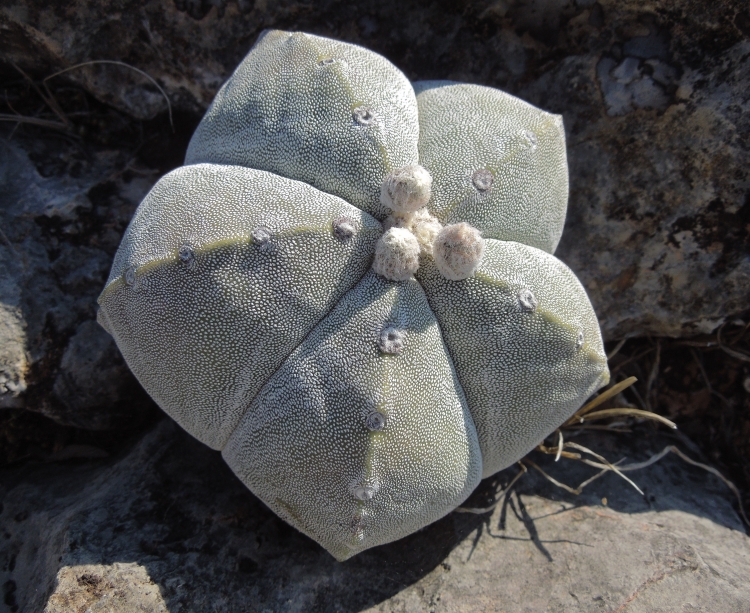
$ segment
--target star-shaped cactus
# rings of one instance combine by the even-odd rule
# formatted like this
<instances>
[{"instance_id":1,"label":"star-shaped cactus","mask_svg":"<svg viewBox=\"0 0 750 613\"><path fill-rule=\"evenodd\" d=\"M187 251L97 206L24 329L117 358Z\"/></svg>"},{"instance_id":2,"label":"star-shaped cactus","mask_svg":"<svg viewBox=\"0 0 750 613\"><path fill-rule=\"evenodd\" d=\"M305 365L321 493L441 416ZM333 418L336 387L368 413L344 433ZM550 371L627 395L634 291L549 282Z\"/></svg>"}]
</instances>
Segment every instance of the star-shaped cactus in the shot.
<instances>
[{"instance_id":1,"label":"star-shaped cactus","mask_svg":"<svg viewBox=\"0 0 750 613\"><path fill-rule=\"evenodd\" d=\"M552 255L562 231L569 190L562 119L492 88L448 82L411 83L384 58L363 48L307 34L265 32L219 93L192 138L185 165L162 178L139 206L119 249L100 301L99 321L115 338L131 369L158 404L192 435L221 452L237 476L275 512L343 560L367 548L404 537L450 512L465 500L481 479L514 463L564 421L609 378L598 322L585 292L573 273Z\"/></svg>"}]
</instances>

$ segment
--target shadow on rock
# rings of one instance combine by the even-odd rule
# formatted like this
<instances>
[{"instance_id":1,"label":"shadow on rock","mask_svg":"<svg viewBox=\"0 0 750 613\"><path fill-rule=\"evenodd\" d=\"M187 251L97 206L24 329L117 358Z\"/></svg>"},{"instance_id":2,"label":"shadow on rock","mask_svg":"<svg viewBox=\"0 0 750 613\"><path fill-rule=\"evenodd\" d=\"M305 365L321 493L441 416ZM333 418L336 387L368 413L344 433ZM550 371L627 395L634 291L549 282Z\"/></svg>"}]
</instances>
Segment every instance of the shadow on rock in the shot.
<instances>
[{"instance_id":1,"label":"shadow on rock","mask_svg":"<svg viewBox=\"0 0 750 613\"><path fill-rule=\"evenodd\" d=\"M367 551L340 564L314 542L281 521L236 479L217 452L208 449L165 419L119 459L19 467L3 471L3 540L5 610L12 611L134 611L250 611L479 610L478 597L507 598L508 610L534 596L543 599L542 611L558 600L564 603L585 592L588 604L579 610L602 610L597 595L613 605L623 602L656 571L673 573L677 563L695 575L689 580L707 593L734 585L723 597L728 606L750 595L746 583L733 581L731 559L750 553L750 544L723 485L715 477L670 457L633 476L647 495L643 497L611 473L590 485L580 496L570 495L531 470L493 512L482 514L454 513L405 539ZM616 460L624 455L638 461L670 441L645 431L640 435L615 439L599 434L584 442ZM553 457L532 458L545 472L576 486L595 470L570 461L555 464ZM515 466L483 482L464 507L486 507L519 470ZM720 548L723 565L710 565L713 546ZM560 594L562 585L579 586Z\"/></svg>"}]
</instances>

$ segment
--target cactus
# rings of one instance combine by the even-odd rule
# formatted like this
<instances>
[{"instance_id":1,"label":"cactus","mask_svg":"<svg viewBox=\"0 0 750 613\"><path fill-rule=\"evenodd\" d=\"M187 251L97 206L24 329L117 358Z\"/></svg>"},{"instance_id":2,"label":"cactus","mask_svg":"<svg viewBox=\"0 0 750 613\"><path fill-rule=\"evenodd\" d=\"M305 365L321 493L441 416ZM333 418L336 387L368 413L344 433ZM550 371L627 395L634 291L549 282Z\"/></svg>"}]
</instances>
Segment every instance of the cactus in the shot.
<instances>
[{"instance_id":1,"label":"cactus","mask_svg":"<svg viewBox=\"0 0 750 613\"><path fill-rule=\"evenodd\" d=\"M447 82L410 83L388 60L360 47L306 34L273 31L263 35L218 94L192 138L184 165L163 177L141 203L123 239L99 302L99 322L112 334L131 369L158 404L188 432L221 453L237 476L278 515L317 541L339 560L414 532L458 507L481 480L518 460L572 414L609 376L597 319L583 288L571 271L552 255L561 235L567 203L567 170L562 119L493 88Z\"/></svg>"}]
</instances>

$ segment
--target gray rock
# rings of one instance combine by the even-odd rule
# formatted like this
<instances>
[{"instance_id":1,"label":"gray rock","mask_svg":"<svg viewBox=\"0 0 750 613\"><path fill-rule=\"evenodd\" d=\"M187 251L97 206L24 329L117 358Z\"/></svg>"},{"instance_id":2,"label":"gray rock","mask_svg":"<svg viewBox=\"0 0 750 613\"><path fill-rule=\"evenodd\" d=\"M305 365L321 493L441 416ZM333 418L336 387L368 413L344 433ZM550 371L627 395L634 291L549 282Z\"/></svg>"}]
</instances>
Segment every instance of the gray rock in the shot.
<instances>
[{"instance_id":1,"label":"gray rock","mask_svg":"<svg viewBox=\"0 0 750 613\"><path fill-rule=\"evenodd\" d=\"M26 377L27 365L29 360L25 340L25 324L20 307L20 291L14 278L18 273L19 264L14 248L8 242L0 245L0 408L18 408L22 406L21 394L27 390Z\"/></svg>"},{"instance_id":2,"label":"gray rock","mask_svg":"<svg viewBox=\"0 0 750 613\"><path fill-rule=\"evenodd\" d=\"M152 76L165 91L175 109L200 115L264 27L279 27L309 31L365 45L382 53L414 79L449 78L499 87L566 117L572 188L568 224L558 253L582 279L601 318L606 339L645 334L679 336L707 332L746 310L750 286L749 202L747 187L749 120L743 110L750 71L747 61L750 14L745 0L649 2L641 0L543 0L412 7L399 2L295 4L245 0L124 0L117 3L75 1L64 10L41 0L16 0L0 8L0 28L7 43L2 56L40 78L80 62L117 57ZM81 67L51 80L49 85L73 81L104 102L138 118L149 118L166 109L166 102L152 83L139 72L110 63ZM86 202L65 198L63 203L49 205L48 212L64 219ZM23 381L6 377L4 386L23 386ZM18 329L9 323L4 335L18 337ZM21 353L9 359L18 364Z\"/></svg>"},{"instance_id":3,"label":"gray rock","mask_svg":"<svg viewBox=\"0 0 750 613\"><path fill-rule=\"evenodd\" d=\"M87 320L80 324L68 343L59 365L59 370L54 382L53 391L62 406L47 410L46 414L61 423L94 430L104 430L118 427L135 427L141 419L145 410L137 405L144 405L145 394L133 393L132 378L111 336L102 329L95 320Z\"/></svg>"},{"instance_id":4,"label":"gray rock","mask_svg":"<svg viewBox=\"0 0 750 613\"><path fill-rule=\"evenodd\" d=\"M4 342L0 346L0 379L4 382L0 390L0 403L7 407L22 406L21 393L27 389L27 380L32 364L42 358L49 345L42 332L48 317L60 328L70 327L75 321L71 314L71 302L57 286L51 274L48 255L40 240L40 229L34 222L35 218L67 207L68 212L74 208L66 205L71 202L81 202L85 197L85 188L71 181L44 180L36 171L23 150L13 145L0 142L0 199L4 205L0 212L2 239L0 243L0 301L2 305L0 327Z\"/></svg>"},{"instance_id":5,"label":"gray rock","mask_svg":"<svg viewBox=\"0 0 750 613\"><path fill-rule=\"evenodd\" d=\"M76 171L67 170L42 177L22 145L0 141L0 271L0 408L29 408L39 411L63 424L93 429L136 424L145 411L145 397L126 367L113 342L95 323L96 298L107 276L113 252L119 241L119 236L148 184L136 189L141 179L125 182L119 169L123 162L117 152L102 151L85 163L75 163ZM114 175L122 184L113 190L122 199L133 198L124 211L114 205L96 213L89 195L95 187L111 182ZM113 237L108 235L114 225L118 230ZM118 222L117 215L127 215Z\"/></svg>"},{"instance_id":6,"label":"gray rock","mask_svg":"<svg viewBox=\"0 0 750 613\"><path fill-rule=\"evenodd\" d=\"M657 80L669 81L676 70L656 59L623 58L618 64L610 58L571 57L526 90L529 98L541 97L546 89L560 92L560 109L571 132L568 139L572 204L557 255L576 271L589 293L607 339L648 334L680 337L712 332L716 327L747 309L750 292L750 194L747 190L747 171L741 167L748 158L749 119L740 111L750 77L750 67L744 59L750 51L750 42L741 42L696 70L682 67L682 77L665 88ZM598 106L597 90L602 92L605 110ZM657 68L646 77L648 60Z\"/></svg>"},{"instance_id":7,"label":"gray rock","mask_svg":"<svg viewBox=\"0 0 750 613\"><path fill-rule=\"evenodd\" d=\"M747 572L750 562L750 540L735 513L727 489L718 479L671 456L632 476L646 493L645 499L612 474L592 483L578 498L560 490L533 471L522 477L513 493L489 515L454 513L406 539L362 553L343 564L279 519L238 482L216 452L205 447L165 420L121 458L29 466L0 472L2 502L0 559L7 611L112 611L228 612L243 611L509 611L704 611L738 613L750 600ZM626 439L600 434L579 441L617 460L623 454L636 461L674 441L644 431ZM575 485L592 474L592 469L568 462L557 464L547 456L533 459L556 478ZM483 482L465 505L481 506L518 471L515 467Z\"/></svg>"},{"instance_id":8,"label":"gray rock","mask_svg":"<svg viewBox=\"0 0 750 613\"><path fill-rule=\"evenodd\" d=\"M84 611L92 613L168 613L158 588L148 575L145 568L135 563L116 563L103 567L99 565L80 565L75 568L64 568L58 573L57 588L50 598L45 609L45 613L67 613L71 611Z\"/></svg>"},{"instance_id":9,"label":"gray rock","mask_svg":"<svg viewBox=\"0 0 750 613\"><path fill-rule=\"evenodd\" d=\"M565 116L571 172L571 197L567 226L558 253L585 282L609 339L641 334L686 335L707 331L747 309L750 292L747 93L750 14L745 0L649 2L642 0L533 0L415 6L394 0L371 3L279 3L262 0L157 0L58 4L32 0L12 0L0 7L2 75L12 61L38 79L82 61L119 58L151 75L167 93L175 110L198 116L265 26L309 31L361 44L384 54L412 79L448 78L498 87ZM239 483L219 457L165 420L127 453L112 459L89 447L70 445L50 456L50 463L0 469L0 585L0 611L411 611L705 611L734 613L747 609L750 544L720 481L671 457L633 476L647 494L644 500L611 474L593 484L578 498L565 494L532 472L490 517L455 513L401 541L366 552L342 565L276 517ZM128 409L135 387L105 334L94 325L94 302L124 227L156 176L132 176L121 153L98 151L80 164L70 154L1 142L0 147L0 407L38 409L63 423L96 428L135 420ZM102 101L137 119L152 118L167 108L161 93L141 74L121 66L102 64L80 68L50 80L51 89L76 84ZM637 446L598 437L587 443L614 460L624 453L636 461L672 442L642 433ZM573 485L591 474L576 465L535 458L546 471ZM483 483L466 505L480 506L515 473L513 468Z\"/></svg>"}]
</instances>

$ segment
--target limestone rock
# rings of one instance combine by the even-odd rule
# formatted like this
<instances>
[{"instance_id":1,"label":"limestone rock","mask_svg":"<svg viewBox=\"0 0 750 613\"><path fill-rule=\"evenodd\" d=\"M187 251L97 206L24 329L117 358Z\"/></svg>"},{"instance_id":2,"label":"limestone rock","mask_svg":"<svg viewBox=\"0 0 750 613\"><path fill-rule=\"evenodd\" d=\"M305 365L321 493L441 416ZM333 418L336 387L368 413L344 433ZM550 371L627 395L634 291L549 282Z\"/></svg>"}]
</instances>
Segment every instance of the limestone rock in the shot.
<instances>
[{"instance_id":1,"label":"limestone rock","mask_svg":"<svg viewBox=\"0 0 750 613\"><path fill-rule=\"evenodd\" d=\"M93 613L141 613L145 611L152 613L168 613L159 589L150 578L145 568L135 563L115 563L111 565L80 565L74 569L67 567L61 569L57 576L57 588L51 596L44 610L45 613L67 613L74 610L83 610Z\"/></svg>"},{"instance_id":2,"label":"limestone rock","mask_svg":"<svg viewBox=\"0 0 750 613\"><path fill-rule=\"evenodd\" d=\"M694 67L684 66L676 53L661 61L655 51L632 51L651 58L625 57L615 67L608 50L600 57L569 57L523 93L541 104L551 90L557 92L554 104L576 134L568 140L571 181L571 207L557 255L578 273L600 315L604 334L610 338L648 334L680 337L712 332L718 325L745 310L750 289L750 198L746 180L747 138L750 134L750 120L740 111L750 77L750 67L744 59L750 51L750 42L744 41ZM628 75L625 93L614 90L611 80L626 63L634 72ZM673 66L667 86L659 84L657 69L649 66L664 61ZM639 97L645 89L661 92L644 101ZM603 102L596 92L603 91Z\"/></svg>"},{"instance_id":3,"label":"limestone rock","mask_svg":"<svg viewBox=\"0 0 750 613\"><path fill-rule=\"evenodd\" d=\"M567 494L532 471L520 479L513 494L490 515L452 514L405 539L367 551L343 564L279 519L235 478L219 456L166 420L120 458L19 467L0 471L2 501L0 559L6 610L59 612L76 605L92 611L207 611L230 613L252 606L256 611L424 611L468 613L500 608L507 612L568 611L703 611L738 613L750 600L746 569L750 560L750 541L733 509L733 498L718 479L671 456L645 470L629 474L647 494L643 498L613 474L594 482L578 497ZM624 455L636 462L673 441L642 431L637 441L598 435L578 441L616 460ZM547 456L534 458L548 473L574 486L593 473L593 469L569 463L556 464ZM492 494L518 472L514 467L481 484L466 506L484 507Z\"/></svg>"},{"instance_id":4,"label":"limestone rock","mask_svg":"<svg viewBox=\"0 0 750 613\"><path fill-rule=\"evenodd\" d=\"M137 405L145 400L132 392L134 387L132 379L111 337L93 320L87 320L79 325L67 345L60 361L59 368L52 390L62 406L55 411L47 410L48 415L63 423L88 429L102 430L120 426L134 426L139 418Z\"/></svg>"},{"instance_id":5,"label":"limestone rock","mask_svg":"<svg viewBox=\"0 0 750 613\"><path fill-rule=\"evenodd\" d=\"M116 152L104 151L85 162L67 157L70 151L40 157L46 161L63 165L62 171L43 168L44 176L32 161L31 144L0 142L0 259L0 408L30 408L41 412L63 424L96 429L136 424L146 409L148 402L127 369L113 342L95 323L95 296L106 277L120 232L109 235L110 229L118 225L117 215L127 215L118 222L123 229L138 202L125 207L110 206L96 210L89 196L96 187L107 184L121 162ZM142 194L135 188L134 198Z\"/></svg>"}]
</instances>

